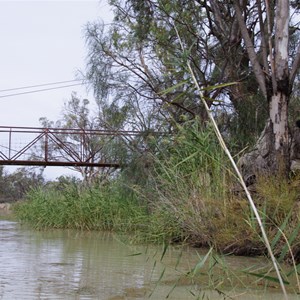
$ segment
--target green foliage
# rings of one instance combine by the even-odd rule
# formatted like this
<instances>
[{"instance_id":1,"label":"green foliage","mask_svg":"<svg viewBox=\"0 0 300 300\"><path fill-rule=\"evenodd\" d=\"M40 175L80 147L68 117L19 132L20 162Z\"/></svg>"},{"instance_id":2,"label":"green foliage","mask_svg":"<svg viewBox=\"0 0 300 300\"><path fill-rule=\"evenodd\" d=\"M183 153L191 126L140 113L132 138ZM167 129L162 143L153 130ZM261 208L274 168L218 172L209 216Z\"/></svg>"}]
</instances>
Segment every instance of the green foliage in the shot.
<instances>
[{"instance_id":1,"label":"green foliage","mask_svg":"<svg viewBox=\"0 0 300 300\"><path fill-rule=\"evenodd\" d=\"M197 79L212 110L218 110L227 117L223 125L225 133L233 138L236 152L253 143L261 131L268 115L268 103L259 92L259 88L243 39L237 38L238 27L234 8L230 3L210 1L165 1L120 1L109 1L116 17L110 27L95 22L88 24L86 32L89 54L86 78L92 83L96 94L101 101L108 102L112 99L121 103L130 103L131 108L134 94L140 106L154 102L153 107L142 111L146 115L155 111L158 120L182 122L182 115L188 120L197 116L205 119L204 108L195 92L186 68L186 59L191 62ZM259 29L259 14L254 2L249 5L249 14L245 15L249 33L253 38L254 45L262 45L262 35L252 31ZM174 28L176 28L187 51L181 51L178 38ZM261 63L262 57L261 48L254 46L257 53L257 58ZM176 90L170 91L167 95L160 92L166 90L171 86L177 86ZM239 82L234 86L222 86L225 82ZM217 91L206 89L216 85L221 87ZM143 118L136 118L139 122ZM267 75L265 80L269 82Z\"/></svg>"},{"instance_id":2,"label":"green foliage","mask_svg":"<svg viewBox=\"0 0 300 300\"><path fill-rule=\"evenodd\" d=\"M52 183L46 188L33 189L28 193L26 201L19 203L13 207L16 215L21 221L38 229L55 228L70 228L82 230L106 230L130 234L132 242L169 242L174 238L178 238L181 234L180 228L171 212L162 209L149 212L149 208L138 199L136 193L127 186L123 185L121 181L111 182L104 186L99 186L95 185L89 188L85 188L77 182L70 180L62 179L57 183Z\"/></svg>"},{"instance_id":3,"label":"green foliage","mask_svg":"<svg viewBox=\"0 0 300 300\"><path fill-rule=\"evenodd\" d=\"M37 228L73 228L83 230L97 230L134 231L142 223L146 215L145 208L139 205L132 194L127 197L121 194L119 189L113 184L110 186L95 186L91 188L81 188L77 185L73 184L68 184L62 189L58 190L52 187L48 189L36 189L31 191L27 196L28 200L17 205L15 209L18 218L22 221L28 223Z\"/></svg>"},{"instance_id":4,"label":"green foliage","mask_svg":"<svg viewBox=\"0 0 300 300\"><path fill-rule=\"evenodd\" d=\"M177 135L163 137L157 143L153 157L148 152L150 168L145 168L146 161L141 158L138 165L134 165L120 174L119 178L87 188L73 178L60 178L59 182L49 184L45 187L31 190L28 196L28 200L17 205L16 210L17 216L24 222L31 224L37 228L75 228L85 230L111 230L126 233L133 233L131 240L135 242L186 242L199 246L212 246L224 252L247 255L263 254L265 250L256 221L244 198L240 196L233 196L232 191L236 179L230 171L229 164L215 137L214 133L209 126L203 131L198 121L191 121L177 127ZM274 251L281 261L291 261L293 252L295 260L299 262L299 219L298 206L299 184L296 176L291 183L278 177L272 178L259 178L255 199L260 211Z\"/></svg>"},{"instance_id":5,"label":"green foliage","mask_svg":"<svg viewBox=\"0 0 300 300\"><path fill-rule=\"evenodd\" d=\"M163 249L150 256L149 253L147 259L154 260L153 268L159 268L160 274L151 292L153 295L160 285L166 284L172 286L165 298L172 298L172 293L176 298L176 289L185 286L187 294L191 293L194 297L193 299L237 299L246 297L263 299L269 296L273 292L277 293L279 286L278 279L268 260L262 257L258 258L246 258L240 261L240 257L232 258L230 256L217 253L214 248L201 249L199 252L194 250L198 257L197 261L194 259L187 264L184 256L185 252L182 247L175 250L174 248L163 244ZM290 274L289 269L282 264L283 269L281 270L287 290L292 299L297 298L296 278ZM163 258L170 253L172 253L173 260L177 264L171 264ZM172 274L173 279L170 279L169 274Z\"/></svg>"},{"instance_id":6,"label":"green foliage","mask_svg":"<svg viewBox=\"0 0 300 300\"><path fill-rule=\"evenodd\" d=\"M285 261L294 262L292 260L299 261L299 257L300 250L299 246L300 240L300 225L299 200L299 177L292 178L290 181L284 178L276 176L271 176L267 177L259 177L257 185L257 200L265 226L268 231L274 253L277 255L280 262Z\"/></svg>"},{"instance_id":7,"label":"green foliage","mask_svg":"<svg viewBox=\"0 0 300 300\"><path fill-rule=\"evenodd\" d=\"M147 222L140 227L131 238L132 241L142 243L140 242L153 243L164 243L168 244L174 242L183 242L184 238L184 233L177 218L169 208L162 204L154 208L148 215Z\"/></svg>"},{"instance_id":8,"label":"green foliage","mask_svg":"<svg viewBox=\"0 0 300 300\"><path fill-rule=\"evenodd\" d=\"M49 155L53 158L61 156L68 159L67 152L71 154L81 160L90 163L106 162L107 163L123 163L127 157L127 152L126 143L122 136L117 136L112 133L116 130L122 128L127 116L127 110L126 106L120 108L113 104L109 106L104 105L95 112L90 109L90 102L86 99L82 99L75 94L77 93L72 93L70 101L66 102L62 111L62 118L56 122L50 121L45 118L41 118L40 121L44 127L56 127L64 129L81 129L76 133L71 131L69 132L65 131L59 135L59 140L63 142L68 151L63 151L55 139L49 139L47 146ZM105 180L111 176L115 170L85 166L87 167L75 166L72 169L80 173L85 182L90 184L96 177L101 180ZM106 130L110 132L110 135L92 134L86 133L87 130L96 131ZM44 152L43 145L35 149L34 154Z\"/></svg>"},{"instance_id":9,"label":"green foliage","mask_svg":"<svg viewBox=\"0 0 300 300\"><path fill-rule=\"evenodd\" d=\"M154 160L154 168L145 188L140 193L146 195L151 207L151 215L155 221L154 225L149 222L154 240L160 233L172 241L186 241L195 245L213 246L224 252L245 255L263 254L265 250L257 224L245 199L241 196L234 196L232 191L237 182L230 170L229 163L218 143L212 130L208 125L205 131L201 129L198 122L194 121L178 127L178 134L171 139L162 140L158 147L160 151ZM257 186L256 200L260 209L263 213L263 221L272 243L273 249L282 262L284 257L291 258L286 241L294 247L294 252L298 254L299 215L294 212L300 189L292 188L290 183L279 178L272 178L266 181L260 180ZM151 242L151 230L147 237ZM282 230L282 234L277 233Z\"/></svg>"},{"instance_id":10,"label":"green foliage","mask_svg":"<svg viewBox=\"0 0 300 300\"><path fill-rule=\"evenodd\" d=\"M213 130L208 127L205 131L201 129L197 121L192 121L178 128L178 134L171 140L162 141L160 145L160 154L156 158L154 171L148 183L148 198L155 212L166 211L165 215L173 216L173 224L177 224L180 233L176 240L188 239L191 243L199 245L207 245L214 244L219 248L224 248L234 240L244 240L244 235L247 231L247 225L243 218L248 211L247 206L244 201L237 203L230 198L229 190L234 179L229 168L229 163L217 141ZM240 226L241 237L236 235L236 225ZM158 222L155 227L159 228Z\"/></svg>"},{"instance_id":11,"label":"green foliage","mask_svg":"<svg viewBox=\"0 0 300 300\"><path fill-rule=\"evenodd\" d=\"M34 169L33 171L27 168L20 168L13 172L14 173L9 173L5 172L3 165L0 169L0 202L6 202L17 201L21 200L25 197L27 192L31 190L32 188L36 188L45 184L44 179L41 172L36 172Z\"/></svg>"},{"instance_id":12,"label":"green foliage","mask_svg":"<svg viewBox=\"0 0 300 300\"><path fill-rule=\"evenodd\" d=\"M253 97L251 96L245 96L241 101L236 104L236 109L233 113L229 114L222 112L216 117L220 129L223 134L227 140L229 146L233 152L233 153L237 153L243 149L247 148L251 148L257 140L261 133L265 125L266 120L268 116L267 102L263 101L262 96L258 94Z\"/></svg>"}]
</instances>

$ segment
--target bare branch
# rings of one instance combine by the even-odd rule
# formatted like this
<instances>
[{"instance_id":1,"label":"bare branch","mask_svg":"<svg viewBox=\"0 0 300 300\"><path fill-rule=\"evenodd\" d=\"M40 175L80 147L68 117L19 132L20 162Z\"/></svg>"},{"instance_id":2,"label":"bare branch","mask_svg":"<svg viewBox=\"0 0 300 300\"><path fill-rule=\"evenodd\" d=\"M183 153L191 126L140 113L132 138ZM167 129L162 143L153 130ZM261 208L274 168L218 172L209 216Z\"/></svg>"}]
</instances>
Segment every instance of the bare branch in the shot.
<instances>
[{"instance_id":1,"label":"bare branch","mask_svg":"<svg viewBox=\"0 0 300 300\"><path fill-rule=\"evenodd\" d=\"M268 72L269 70L267 56L268 56L267 45L267 37L265 31L265 25L263 19L263 14L260 0L256 0L257 5L258 9L258 13L259 21L261 32L261 46L262 60L265 72Z\"/></svg>"},{"instance_id":2,"label":"bare branch","mask_svg":"<svg viewBox=\"0 0 300 300\"><path fill-rule=\"evenodd\" d=\"M240 6L238 2L240 1L236 0L234 2L234 3L236 11L236 15L240 26L242 36L246 45L247 50L253 69L256 79L265 98L267 98L267 90L264 72L263 71L259 63L258 58L256 52L255 54L254 46L249 35L245 22L244 22Z\"/></svg>"}]
</instances>

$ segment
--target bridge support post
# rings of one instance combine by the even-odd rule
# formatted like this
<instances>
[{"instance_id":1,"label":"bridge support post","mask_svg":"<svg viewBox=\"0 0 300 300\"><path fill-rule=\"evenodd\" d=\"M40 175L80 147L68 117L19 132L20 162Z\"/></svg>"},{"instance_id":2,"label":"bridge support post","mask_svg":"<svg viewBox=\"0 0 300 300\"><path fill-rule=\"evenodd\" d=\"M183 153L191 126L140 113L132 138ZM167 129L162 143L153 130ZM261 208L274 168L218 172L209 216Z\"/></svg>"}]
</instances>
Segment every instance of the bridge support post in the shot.
<instances>
[{"instance_id":1,"label":"bridge support post","mask_svg":"<svg viewBox=\"0 0 300 300\"><path fill-rule=\"evenodd\" d=\"M45 150L44 157L46 164L48 161L48 129L45 129L45 147L44 152Z\"/></svg>"}]
</instances>

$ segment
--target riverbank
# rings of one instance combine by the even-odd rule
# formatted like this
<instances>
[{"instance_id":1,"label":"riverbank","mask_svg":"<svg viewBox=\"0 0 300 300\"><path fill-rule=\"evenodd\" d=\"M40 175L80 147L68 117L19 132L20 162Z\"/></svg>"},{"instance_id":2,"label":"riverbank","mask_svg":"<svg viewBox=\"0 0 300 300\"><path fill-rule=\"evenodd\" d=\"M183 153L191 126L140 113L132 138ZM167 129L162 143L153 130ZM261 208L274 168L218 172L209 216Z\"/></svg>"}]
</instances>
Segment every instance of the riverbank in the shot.
<instances>
[{"instance_id":1,"label":"riverbank","mask_svg":"<svg viewBox=\"0 0 300 300\"><path fill-rule=\"evenodd\" d=\"M58 228L62 229L101 230L119 232L131 235L132 242L159 243L185 243L197 247L215 247L220 253L251 256L266 254L265 246L262 241L257 223L245 199L224 195L224 199L201 197L195 194L190 197L186 197L186 190L179 192L176 186L176 196L149 202L142 200L140 194L129 190L118 181L114 184L84 188L77 185L71 184L60 190L49 188L33 190L28 194L27 201L17 203L13 207L18 219L38 229ZM255 198L258 206L274 252L281 262L298 263L300 259L299 252L299 228L298 189L285 182L265 179L258 183Z\"/></svg>"},{"instance_id":2,"label":"riverbank","mask_svg":"<svg viewBox=\"0 0 300 300\"><path fill-rule=\"evenodd\" d=\"M146 160L139 157L133 158L129 166L115 176L104 178L99 177L90 182L81 182L67 178L30 190L26 197L27 200L13 206L19 220L39 229L56 228L71 228L83 230L107 230L131 235L134 242L157 243L187 243L196 247L213 247L221 253L252 256L266 254L266 248L261 236L261 232L256 219L244 193L236 189L238 182L232 171L231 165L216 139L214 132L208 128L201 130L197 121L178 128L178 134L171 139L164 140L157 144L157 155L149 155ZM300 193L299 178L294 175L287 179L279 174L273 176L256 178L255 189L253 198L263 223L274 253L283 262L300 263L300 227L299 198Z\"/></svg>"},{"instance_id":3,"label":"riverbank","mask_svg":"<svg viewBox=\"0 0 300 300\"><path fill-rule=\"evenodd\" d=\"M78 229L84 231L99 231L106 230L126 236L127 242L134 244L182 245L187 244L199 248L213 249L206 258L213 265L217 263L223 266L223 274L227 274L227 266L212 253L252 256L267 255L266 247L261 237L261 232L249 203L242 192L235 193L236 180L223 153L214 139L213 132L185 131L168 145L158 145L165 148L144 168L143 161L137 161L117 176L108 180L96 181L92 184L87 182L77 183L70 181L65 181L60 184L54 183L41 188L31 190L27 195L27 201L17 204L14 208L19 219L37 229ZM290 283L291 276L298 276L297 265L300 261L299 185L296 178L287 179L276 174L271 177L256 178L256 189L253 197L269 239L273 252L282 266L287 262L292 265L283 277L286 284ZM278 279L271 269L254 271L244 270L249 277L261 278L264 282L274 284L278 287ZM300 290L300 282L296 288ZM203 262L199 262L197 269ZM180 146L174 147L177 142Z\"/></svg>"},{"instance_id":4,"label":"riverbank","mask_svg":"<svg viewBox=\"0 0 300 300\"><path fill-rule=\"evenodd\" d=\"M108 232L93 231L63 230L59 229L38 231L22 226L16 222L0 220L0 228L1 236L5 238L5 243L0 244L0 255L3 269L0 275L0 280L6 278L0 292L3 299L20 298L27 300L42 296L46 298L62 298L117 299L139 300L146 299L163 299L167 298L172 300L193 299L235 299L252 300L263 299L282 300L278 287L278 281L252 275L267 271L269 278L274 274L270 271L271 263L264 257L251 257L225 256L218 255L214 250L197 249L186 246L173 245L132 244L121 239L119 235ZM297 299L297 285L294 276L290 276L287 287L291 300ZM284 267L282 272L289 273ZM26 284L26 293L23 292Z\"/></svg>"}]
</instances>

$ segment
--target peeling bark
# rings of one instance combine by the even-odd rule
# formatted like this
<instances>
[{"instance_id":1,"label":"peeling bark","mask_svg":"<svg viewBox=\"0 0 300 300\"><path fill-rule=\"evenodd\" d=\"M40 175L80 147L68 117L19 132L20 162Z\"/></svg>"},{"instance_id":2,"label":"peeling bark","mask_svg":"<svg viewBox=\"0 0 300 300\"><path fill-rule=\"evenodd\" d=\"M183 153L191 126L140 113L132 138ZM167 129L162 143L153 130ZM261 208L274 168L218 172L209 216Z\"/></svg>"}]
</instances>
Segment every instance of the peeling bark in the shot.
<instances>
[{"instance_id":1,"label":"peeling bark","mask_svg":"<svg viewBox=\"0 0 300 300\"><path fill-rule=\"evenodd\" d=\"M252 177L260 173L265 173L274 174L279 173L288 176L290 169L290 145L291 137L289 136L288 119L288 108L290 88L290 82L288 62L289 28L289 1L285 0L278 0L276 6L275 37L275 43L274 52L270 48L271 57L272 73L270 74L272 78L272 91L270 97L266 96L269 101L269 119L261 136L253 150L242 157L239 163L245 178ZM259 72L256 76L259 82ZM269 36L272 36L269 28ZM254 58L250 61L254 63ZM260 87L263 83L261 81Z\"/></svg>"},{"instance_id":2,"label":"peeling bark","mask_svg":"<svg viewBox=\"0 0 300 300\"><path fill-rule=\"evenodd\" d=\"M270 104L270 119L272 123L273 134L274 138L274 162L275 171L277 171L281 168L284 173L288 173L290 164L289 161L289 141L288 116L288 96L282 92L278 92L277 94L273 95Z\"/></svg>"},{"instance_id":3,"label":"peeling bark","mask_svg":"<svg viewBox=\"0 0 300 300\"><path fill-rule=\"evenodd\" d=\"M281 174L288 175L290 168L290 150L291 136L289 135L288 120L288 96L282 93L278 93L272 97L269 110L270 117L256 145L252 151L246 154L240 159L239 164L246 182L247 181L254 176L261 174L275 174L279 172Z\"/></svg>"},{"instance_id":4,"label":"peeling bark","mask_svg":"<svg viewBox=\"0 0 300 300\"><path fill-rule=\"evenodd\" d=\"M289 31L289 1L285 0L277 1L276 17L275 36L275 77L277 86L273 88L274 97L277 91L277 90L282 91L287 95L289 91L289 74L288 59Z\"/></svg>"},{"instance_id":5,"label":"peeling bark","mask_svg":"<svg viewBox=\"0 0 300 300\"><path fill-rule=\"evenodd\" d=\"M251 185L253 182L253 178L259 174L266 174L271 167L272 169L272 161L270 161L270 157L272 157L272 128L272 124L270 119L267 124L255 146L251 151L243 155L240 159L238 163L238 167L239 167L243 175L245 181L247 185Z\"/></svg>"}]
</instances>

